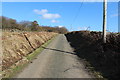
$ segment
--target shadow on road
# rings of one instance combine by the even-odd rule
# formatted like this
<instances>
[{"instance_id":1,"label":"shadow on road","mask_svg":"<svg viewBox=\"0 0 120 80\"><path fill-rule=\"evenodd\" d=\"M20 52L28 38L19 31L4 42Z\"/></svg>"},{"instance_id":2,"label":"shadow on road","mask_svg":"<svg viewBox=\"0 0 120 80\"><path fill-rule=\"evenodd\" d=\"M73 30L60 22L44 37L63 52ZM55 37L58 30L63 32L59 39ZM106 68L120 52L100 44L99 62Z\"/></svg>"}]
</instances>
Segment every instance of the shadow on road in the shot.
<instances>
[{"instance_id":1,"label":"shadow on road","mask_svg":"<svg viewBox=\"0 0 120 80\"><path fill-rule=\"evenodd\" d=\"M51 50L56 51L67 53L76 55L76 54L71 52L59 50L57 49L47 48L42 46L42 48Z\"/></svg>"}]
</instances>

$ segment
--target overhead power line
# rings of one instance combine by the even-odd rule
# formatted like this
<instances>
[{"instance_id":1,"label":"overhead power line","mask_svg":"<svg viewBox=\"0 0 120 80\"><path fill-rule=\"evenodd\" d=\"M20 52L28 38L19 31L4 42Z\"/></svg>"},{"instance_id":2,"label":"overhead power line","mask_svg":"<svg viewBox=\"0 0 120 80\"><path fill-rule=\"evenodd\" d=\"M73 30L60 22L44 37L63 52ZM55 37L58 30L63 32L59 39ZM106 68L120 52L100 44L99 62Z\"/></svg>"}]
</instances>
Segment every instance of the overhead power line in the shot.
<instances>
[{"instance_id":1,"label":"overhead power line","mask_svg":"<svg viewBox=\"0 0 120 80\"><path fill-rule=\"evenodd\" d=\"M72 27L78 16L79 16L80 10L82 8L84 0L83 0L78 10L78 11L73 19L73 21L70 26L71 28L72 31Z\"/></svg>"}]
</instances>

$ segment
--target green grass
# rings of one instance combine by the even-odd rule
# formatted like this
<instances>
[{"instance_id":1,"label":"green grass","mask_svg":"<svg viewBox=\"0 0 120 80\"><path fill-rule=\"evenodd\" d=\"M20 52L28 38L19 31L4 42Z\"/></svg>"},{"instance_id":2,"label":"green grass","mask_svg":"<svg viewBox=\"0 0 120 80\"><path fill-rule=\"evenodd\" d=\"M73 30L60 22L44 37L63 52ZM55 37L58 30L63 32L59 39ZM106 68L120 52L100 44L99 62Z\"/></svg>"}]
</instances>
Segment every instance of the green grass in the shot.
<instances>
[{"instance_id":1,"label":"green grass","mask_svg":"<svg viewBox=\"0 0 120 80\"><path fill-rule=\"evenodd\" d=\"M18 65L20 66L16 66L12 68L11 67L11 71L7 73L4 77L5 78L11 78L17 74L21 71L27 66L28 66L29 62L31 62L35 57L36 59L37 55L39 55L44 49L41 47L44 46L44 47L49 46L47 45L51 43L54 38L55 40L55 37L53 37L53 38L49 40L38 48L30 54L25 57L28 59L28 60L29 61L24 64Z\"/></svg>"},{"instance_id":2,"label":"green grass","mask_svg":"<svg viewBox=\"0 0 120 80\"><path fill-rule=\"evenodd\" d=\"M37 49L32 53L27 56L27 59L30 61L34 59L40 52L42 52L43 49L42 46L46 47L54 38L48 41Z\"/></svg>"}]
</instances>

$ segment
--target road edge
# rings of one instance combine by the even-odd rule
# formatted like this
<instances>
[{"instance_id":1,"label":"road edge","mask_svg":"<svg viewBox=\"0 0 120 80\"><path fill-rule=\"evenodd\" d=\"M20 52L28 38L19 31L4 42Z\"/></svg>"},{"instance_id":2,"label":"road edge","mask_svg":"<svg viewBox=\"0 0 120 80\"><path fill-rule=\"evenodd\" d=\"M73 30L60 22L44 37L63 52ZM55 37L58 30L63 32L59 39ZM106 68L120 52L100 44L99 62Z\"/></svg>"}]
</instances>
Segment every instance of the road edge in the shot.
<instances>
[{"instance_id":1,"label":"road edge","mask_svg":"<svg viewBox=\"0 0 120 80\"><path fill-rule=\"evenodd\" d=\"M31 63L32 63L32 61L45 49L41 47L43 46L46 47L58 36L58 34L56 35L45 43L31 53L24 58L22 58L28 60L23 64L21 64L17 66L14 65L12 66L8 69L9 73L5 74L4 73L3 71L3 75L5 75L5 76L1 78L11 78L15 76L23 70ZM22 60L21 59L21 61L22 61Z\"/></svg>"}]
</instances>

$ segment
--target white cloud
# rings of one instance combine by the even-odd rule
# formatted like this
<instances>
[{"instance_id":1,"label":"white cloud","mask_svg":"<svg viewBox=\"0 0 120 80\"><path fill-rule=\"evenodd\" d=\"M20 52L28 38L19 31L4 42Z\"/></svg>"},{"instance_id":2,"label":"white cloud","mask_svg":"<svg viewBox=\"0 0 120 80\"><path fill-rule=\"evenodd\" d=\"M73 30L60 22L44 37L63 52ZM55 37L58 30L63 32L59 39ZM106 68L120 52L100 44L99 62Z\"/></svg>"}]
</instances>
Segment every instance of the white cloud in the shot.
<instances>
[{"instance_id":1,"label":"white cloud","mask_svg":"<svg viewBox=\"0 0 120 80\"><path fill-rule=\"evenodd\" d=\"M42 17L45 19L54 19L62 17L58 14L54 14L46 13L47 14L43 14Z\"/></svg>"},{"instance_id":2,"label":"white cloud","mask_svg":"<svg viewBox=\"0 0 120 80\"><path fill-rule=\"evenodd\" d=\"M63 26L57 26L60 28L65 27Z\"/></svg>"},{"instance_id":3,"label":"white cloud","mask_svg":"<svg viewBox=\"0 0 120 80\"><path fill-rule=\"evenodd\" d=\"M40 14L41 15L45 14L49 11L47 9L37 10L39 9L34 9L34 11L36 14Z\"/></svg>"},{"instance_id":4,"label":"white cloud","mask_svg":"<svg viewBox=\"0 0 120 80\"><path fill-rule=\"evenodd\" d=\"M118 17L120 14L117 13L115 14L110 15L111 19L113 17Z\"/></svg>"},{"instance_id":5,"label":"white cloud","mask_svg":"<svg viewBox=\"0 0 120 80\"><path fill-rule=\"evenodd\" d=\"M36 9L33 11L37 14L41 15L43 19L56 19L62 17L58 14L56 14L48 13L48 10L46 9L42 9L40 10Z\"/></svg>"},{"instance_id":6,"label":"white cloud","mask_svg":"<svg viewBox=\"0 0 120 80\"><path fill-rule=\"evenodd\" d=\"M78 27L78 30L87 30L89 28L87 27Z\"/></svg>"},{"instance_id":7,"label":"white cloud","mask_svg":"<svg viewBox=\"0 0 120 80\"><path fill-rule=\"evenodd\" d=\"M60 21L55 20L51 20L52 23L58 23Z\"/></svg>"}]
</instances>

